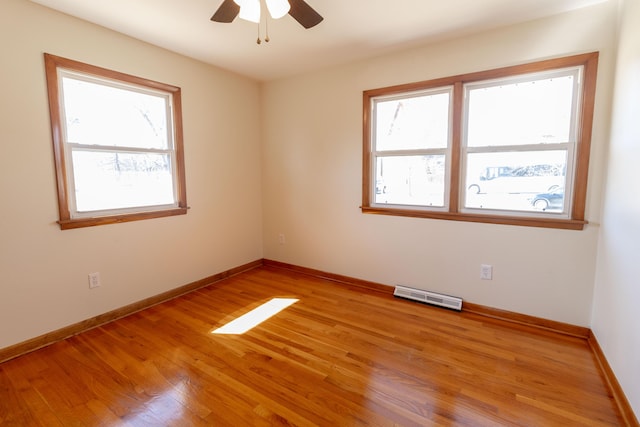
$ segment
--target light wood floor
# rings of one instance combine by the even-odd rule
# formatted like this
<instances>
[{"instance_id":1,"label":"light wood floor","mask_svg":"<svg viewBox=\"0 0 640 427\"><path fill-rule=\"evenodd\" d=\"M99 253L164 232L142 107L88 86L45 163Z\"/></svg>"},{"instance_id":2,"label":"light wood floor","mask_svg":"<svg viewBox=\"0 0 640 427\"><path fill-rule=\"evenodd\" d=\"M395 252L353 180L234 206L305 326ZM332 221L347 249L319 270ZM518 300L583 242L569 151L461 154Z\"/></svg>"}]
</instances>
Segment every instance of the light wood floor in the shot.
<instances>
[{"instance_id":1,"label":"light wood floor","mask_svg":"<svg viewBox=\"0 0 640 427\"><path fill-rule=\"evenodd\" d=\"M389 294L355 288L270 267L261 267L100 327L0 365L0 426L291 426L459 426L615 426L623 424L586 341L509 325L468 313L458 313L394 298ZM243 335L212 335L210 331L274 297L294 297L300 301Z\"/></svg>"}]
</instances>

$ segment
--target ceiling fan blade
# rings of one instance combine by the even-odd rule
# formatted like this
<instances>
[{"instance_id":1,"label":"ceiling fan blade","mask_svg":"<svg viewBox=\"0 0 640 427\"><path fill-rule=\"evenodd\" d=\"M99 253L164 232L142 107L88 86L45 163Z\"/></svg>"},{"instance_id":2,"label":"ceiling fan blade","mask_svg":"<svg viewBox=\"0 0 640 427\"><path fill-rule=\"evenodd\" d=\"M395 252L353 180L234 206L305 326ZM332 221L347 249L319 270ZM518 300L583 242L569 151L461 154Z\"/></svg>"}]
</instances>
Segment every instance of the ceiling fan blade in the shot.
<instances>
[{"instance_id":1,"label":"ceiling fan blade","mask_svg":"<svg viewBox=\"0 0 640 427\"><path fill-rule=\"evenodd\" d=\"M318 24L323 20L323 17L319 14L310 6L303 0L289 0L291 8L290 9L289 14L305 28L307 29L313 27Z\"/></svg>"},{"instance_id":2,"label":"ceiling fan blade","mask_svg":"<svg viewBox=\"0 0 640 427\"><path fill-rule=\"evenodd\" d=\"M215 13L211 18L211 21L223 23L231 23L236 17L239 14L240 8L233 0L224 0L223 2Z\"/></svg>"}]
</instances>

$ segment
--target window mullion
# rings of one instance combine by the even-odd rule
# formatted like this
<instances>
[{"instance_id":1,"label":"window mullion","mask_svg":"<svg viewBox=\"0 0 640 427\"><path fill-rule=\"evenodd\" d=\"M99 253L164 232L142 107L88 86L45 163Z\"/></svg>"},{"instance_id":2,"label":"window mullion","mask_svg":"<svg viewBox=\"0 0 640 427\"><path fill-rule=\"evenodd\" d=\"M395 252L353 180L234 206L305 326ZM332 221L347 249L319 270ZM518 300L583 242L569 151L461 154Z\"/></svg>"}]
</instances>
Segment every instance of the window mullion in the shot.
<instances>
[{"instance_id":1,"label":"window mullion","mask_svg":"<svg viewBox=\"0 0 640 427\"><path fill-rule=\"evenodd\" d=\"M533 144L525 145L516 145L494 146L471 147L467 146L465 148L465 153L492 153L515 152L540 151L546 151L567 150L574 145L568 142L566 143Z\"/></svg>"},{"instance_id":2,"label":"window mullion","mask_svg":"<svg viewBox=\"0 0 640 427\"><path fill-rule=\"evenodd\" d=\"M171 154L174 150L166 149L145 148L131 147L110 146L100 145L95 145L72 143L66 143L71 149L73 151L78 150L98 152L128 153L144 154L148 153L157 154Z\"/></svg>"},{"instance_id":3,"label":"window mullion","mask_svg":"<svg viewBox=\"0 0 640 427\"><path fill-rule=\"evenodd\" d=\"M459 211L460 195L460 183L462 180L461 172L462 120L464 101L464 92L462 82L456 82L454 86L453 97L453 103L451 125L451 130L450 157L449 178L447 181L449 185L449 211L454 213Z\"/></svg>"},{"instance_id":4,"label":"window mullion","mask_svg":"<svg viewBox=\"0 0 640 427\"><path fill-rule=\"evenodd\" d=\"M443 148L438 148L434 149L430 149L408 150L395 150L379 151L373 152L373 157L384 157L403 156L438 155L442 155L446 154L447 149Z\"/></svg>"}]
</instances>

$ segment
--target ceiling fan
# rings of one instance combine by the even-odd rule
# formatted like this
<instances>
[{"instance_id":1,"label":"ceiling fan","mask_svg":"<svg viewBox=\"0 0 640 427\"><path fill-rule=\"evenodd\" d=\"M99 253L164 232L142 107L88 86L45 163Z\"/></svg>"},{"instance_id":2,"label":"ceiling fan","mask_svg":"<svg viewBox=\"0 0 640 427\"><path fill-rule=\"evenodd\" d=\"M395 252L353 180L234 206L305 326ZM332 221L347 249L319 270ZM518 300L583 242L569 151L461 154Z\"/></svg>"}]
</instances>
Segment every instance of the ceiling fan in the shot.
<instances>
[{"instance_id":1,"label":"ceiling fan","mask_svg":"<svg viewBox=\"0 0 640 427\"><path fill-rule=\"evenodd\" d=\"M323 17L319 14L303 0L264 0L270 15L273 19L277 19L288 13L291 16L306 29L313 27L322 21ZM258 23L260 22L261 0L224 0L215 13L211 18L213 22L230 23L238 16L243 19Z\"/></svg>"}]
</instances>

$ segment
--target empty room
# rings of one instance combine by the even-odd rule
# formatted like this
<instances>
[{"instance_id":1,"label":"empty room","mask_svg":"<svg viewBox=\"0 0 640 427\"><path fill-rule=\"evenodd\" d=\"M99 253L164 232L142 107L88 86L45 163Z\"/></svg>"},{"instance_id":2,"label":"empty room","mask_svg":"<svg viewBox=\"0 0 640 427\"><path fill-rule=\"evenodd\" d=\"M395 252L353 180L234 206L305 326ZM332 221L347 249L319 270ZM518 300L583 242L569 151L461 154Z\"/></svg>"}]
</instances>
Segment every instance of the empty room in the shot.
<instances>
[{"instance_id":1,"label":"empty room","mask_svg":"<svg viewBox=\"0 0 640 427\"><path fill-rule=\"evenodd\" d=\"M640 408L640 324L636 316L640 293L640 198L637 160L640 156L640 0L346 0L110 0L0 0L1 96L0 100L2 221L0 225L0 426L639 426Z\"/></svg>"}]
</instances>

